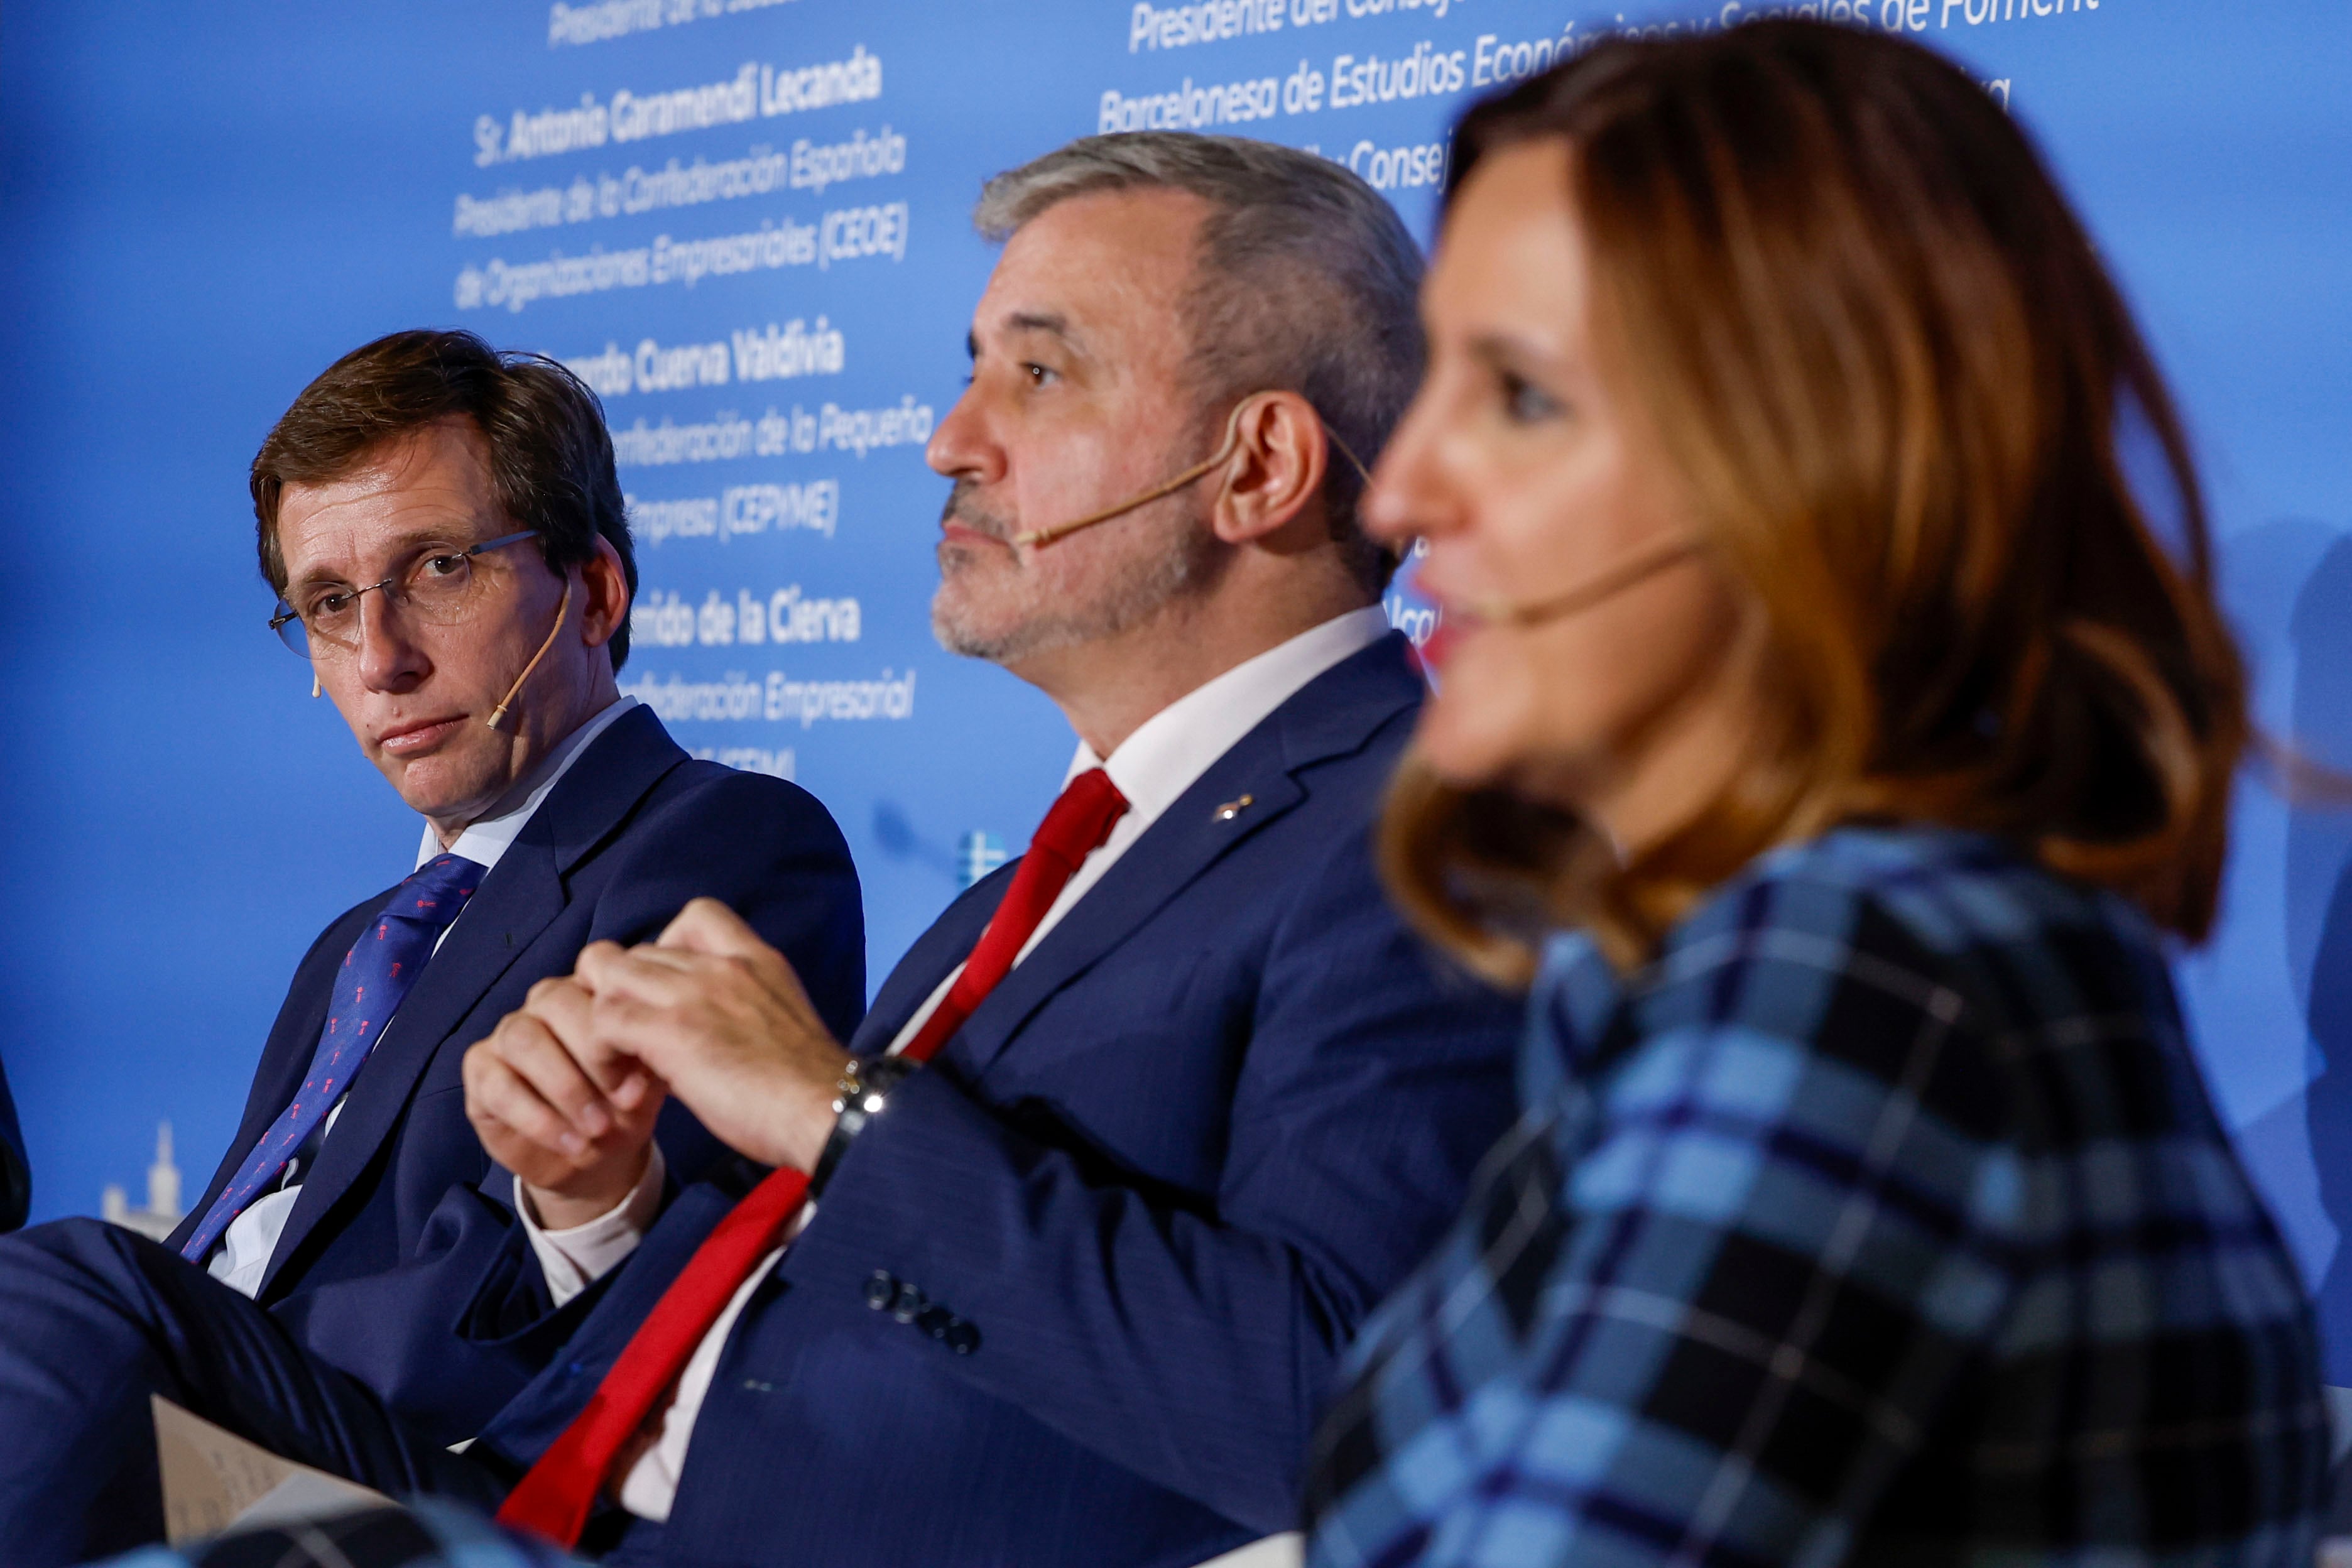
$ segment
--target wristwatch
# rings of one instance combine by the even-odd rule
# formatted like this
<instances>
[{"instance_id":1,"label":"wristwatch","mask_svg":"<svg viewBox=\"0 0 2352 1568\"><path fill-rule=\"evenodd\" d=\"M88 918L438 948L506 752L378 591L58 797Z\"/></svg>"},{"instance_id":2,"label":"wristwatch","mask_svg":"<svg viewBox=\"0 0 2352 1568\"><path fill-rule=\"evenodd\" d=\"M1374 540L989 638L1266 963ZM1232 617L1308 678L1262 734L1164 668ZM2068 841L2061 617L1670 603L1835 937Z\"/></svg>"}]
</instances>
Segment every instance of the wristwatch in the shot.
<instances>
[{"instance_id":1,"label":"wristwatch","mask_svg":"<svg viewBox=\"0 0 2352 1568\"><path fill-rule=\"evenodd\" d=\"M919 1069L920 1064L898 1055L872 1058L852 1057L845 1062L836 1084L836 1096L832 1104L837 1119L810 1180L809 1191L812 1196L821 1193L837 1164L864 1127L885 1110L890 1093L898 1083Z\"/></svg>"}]
</instances>

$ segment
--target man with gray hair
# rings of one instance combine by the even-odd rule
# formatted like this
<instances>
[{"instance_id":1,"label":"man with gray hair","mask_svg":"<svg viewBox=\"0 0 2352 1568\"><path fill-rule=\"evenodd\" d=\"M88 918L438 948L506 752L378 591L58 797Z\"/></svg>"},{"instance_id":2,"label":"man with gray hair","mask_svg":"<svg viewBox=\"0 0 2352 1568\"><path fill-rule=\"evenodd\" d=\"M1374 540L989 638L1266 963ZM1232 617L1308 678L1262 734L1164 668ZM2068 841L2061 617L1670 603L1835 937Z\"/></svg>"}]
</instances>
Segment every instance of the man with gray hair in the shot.
<instances>
[{"instance_id":1,"label":"man with gray hair","mask_svg":"<svg viewBox=\"0 0 2352 1568\"><path fill-rule=\"evenodd\" d=\"M845 1046L817 1019L791 965L722 904L698 900L653 944L593 947L468 1055L468 1111L495 1159L526 1173L595 1124L609 1170L572 1154L562 1194L530 1184L506 1252L451 1316L459 1335L543 1348L548 1369L458 1458L438 1453L292 1364L288 1412L215 1411L287 1456L362 1480L496 1501L507 1524L624 1563L1184 1567L1291 1525L1307 1444L1338 1352L1457 1209L1472 1166L1508 1121L1513 1008L1438 969L1382 900L1370 837L1377 802L1415 720L1423 686L1377 604L1391 565L1356 526L1365 474L1418 375L1417 254L1391 209L1347 171L1314 156L1243 140L1146 133L1084 140L989 184L978 216L1004 249L972 318L971 386L934 432L928 460L949 479L933 626L947 647L999 664L1059 705L1077 740L1065 786L1023 858L962 895L910 950ZM666 1084L741 1161L680 1192L615 1127L645 1081ZM0 1422L59 1417L0 1403Z\"/></svg>"}]
</instances>

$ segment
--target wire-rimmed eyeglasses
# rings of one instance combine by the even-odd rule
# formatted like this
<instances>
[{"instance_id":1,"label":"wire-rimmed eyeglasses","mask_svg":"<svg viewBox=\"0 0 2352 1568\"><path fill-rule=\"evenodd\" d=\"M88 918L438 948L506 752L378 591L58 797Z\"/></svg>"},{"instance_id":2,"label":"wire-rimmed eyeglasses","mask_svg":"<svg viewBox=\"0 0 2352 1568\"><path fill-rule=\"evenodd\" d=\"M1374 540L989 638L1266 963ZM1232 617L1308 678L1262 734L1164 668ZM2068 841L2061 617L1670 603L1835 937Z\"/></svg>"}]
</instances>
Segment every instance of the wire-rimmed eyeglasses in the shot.
<instances>
[{"instance_id":1,"label":"wire-rimmed eyeglasses","mask_svg":"<svg viewBox=\"0 0 2352 1568\"><path fill-rule=\"evenodd\" d=\"M362 599L369 593L383 591L386 601L426 624L445 626L461 623L471 616L483 576L474 569L473 558L538 536L538 530L524 530L482 542L462 551L432 551L386 579L359 588L321 584L301 590L304 603L299 606L281 596L268 625L287 648L305 658L346 657L359 648L362 624Z\"/></svg>"}]
</instances>

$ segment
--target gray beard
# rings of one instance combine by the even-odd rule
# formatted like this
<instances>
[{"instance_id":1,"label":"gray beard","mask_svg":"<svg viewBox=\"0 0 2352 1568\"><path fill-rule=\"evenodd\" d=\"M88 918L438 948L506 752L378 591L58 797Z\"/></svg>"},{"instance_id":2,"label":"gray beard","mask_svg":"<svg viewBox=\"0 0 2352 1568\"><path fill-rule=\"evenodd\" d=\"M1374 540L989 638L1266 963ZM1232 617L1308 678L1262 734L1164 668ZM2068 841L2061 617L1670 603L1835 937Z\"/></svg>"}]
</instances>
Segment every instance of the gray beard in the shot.
<instances>
[{"instance_id":1,"label":"gray beard","mask_svg":"<svg viewBox=\"0 0 2352 1568\"><path fill-rule=\"evenodd\" d=\"M1025 566L1016 565L1018 606L1006 626L991 633L955 619L945 581L932 603L933 636L946 651L1002 665L1124 634L1147 621L1175 602L1202 590L1219 575L1226 554L1186 497L1178 497L1098 526L1123 527L1145 535L1085 605L1054 599ZM944 514L1000 540L1011 537L1010 525L981 510L969 495L969 481L956 483ZM942 564L945 576L958 570L951 561Z\"/></svg>"}]
</instances>

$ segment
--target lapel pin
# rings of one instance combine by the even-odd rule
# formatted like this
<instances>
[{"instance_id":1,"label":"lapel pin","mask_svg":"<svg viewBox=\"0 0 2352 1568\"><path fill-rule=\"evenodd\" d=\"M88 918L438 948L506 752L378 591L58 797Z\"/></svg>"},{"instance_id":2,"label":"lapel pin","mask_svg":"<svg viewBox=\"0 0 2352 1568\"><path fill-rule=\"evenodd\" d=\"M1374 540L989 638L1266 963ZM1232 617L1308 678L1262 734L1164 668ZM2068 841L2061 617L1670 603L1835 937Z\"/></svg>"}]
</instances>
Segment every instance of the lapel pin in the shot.
<instances>
[{"instance_id":1,"label":"lapel pin","mask_svg":"<svg viewBox=\"0 0 2352 1568\"><path fill-rule=\"evenodd\" d=\"M1213 820L1218 822L1228 822L1237 817L1242 811L1253 804L1254 798L1251 795L1245 794L1239 797L1218 807L1213 815Z\"/></svg>"}]
</instances>

